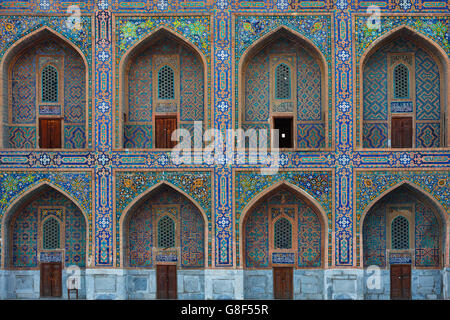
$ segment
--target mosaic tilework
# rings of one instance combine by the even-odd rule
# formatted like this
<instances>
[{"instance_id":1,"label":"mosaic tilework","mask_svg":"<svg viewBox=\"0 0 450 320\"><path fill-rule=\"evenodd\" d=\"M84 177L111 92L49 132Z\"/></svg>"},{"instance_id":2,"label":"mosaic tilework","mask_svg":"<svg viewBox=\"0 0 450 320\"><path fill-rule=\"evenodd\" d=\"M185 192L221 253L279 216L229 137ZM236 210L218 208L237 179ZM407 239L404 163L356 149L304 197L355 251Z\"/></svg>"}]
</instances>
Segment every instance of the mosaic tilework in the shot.
<instances>
[{"instance_id":1,"label":"mosaic tilework","mask_svg":"<svg viewBox=\"0 0 450 320\"><path fill-rule=\"evenodd\" d=\"M65 266L75 265L79 267L85 267L86 263L86 223L84 218L77 206L64 196L55 190L48 187L36 198L26 205L24 209L14 214L14 226L12 232L12 266L16 268L31 267L37 267L38 239L38 214L42 215L39 220L43 221L47 215L51 215L55 216L64 222L65 254ZM64 215L62 209L40 209L44 206L52 206L64 208Z\"/></svg>"},{"instance_id":2,"label":"mosaic tilework","mask_svg":"<svg viewBox=\"0 0 450 320\"><path fill-rule=\"evenodd\" d=\"M449 178L449 172L444 171L376 171L374 172L357 172L356 179L356 188L358 196L357 198L356 207L357 249L357 261L359 261L359 256L360 222L361 216L365 209L374 199L387 190L402 183L403 181L419 187L427 192L440 203L449 215L450 201L448 196L450 189L448 184Z\"/></svg>"},{"instance_id":3,"label":"mosaic tilework","mask_svg":"<svg viewBox=\"0 0 450 320\"><path fill-rule=\"evenodd\" d=\"M157 245L155 241L156 237L154 225L159 218L158 213L163 215L167 212L172 212L177 220L178 230L176 237L180 239L180 248L176 248L180 253L181 258L180 265L187 268L203 267L205 259L204 254L204 240L203 219L200 212L192 205L188 199L177 192L166 186L162 186L157 192L146 199L127 217L126 222L127 245L125 246L128 250L126 259L127 263L126 265L132 267L153 267L153 261L155 261L155 254L154 249Z\"/></svg>"},{"instance_id":4,"label":"mosaic tilework","mask_svg":"<svg viewBox=\"0 0 450 320\"><path fill-rule=\"evenodd\" d=\"M298 259L296 266L302 268L322 267L322 243L321 226L320 219L314 211L297 196L288 190L280 190L269 198L267 198L248 213L243 231L245 262L246 268L260 268L269 267L269 245L268 216L272 213L272 220L279 216L274 214L274 212L269 213L269 206L272 204L284 204L297 206L298 210L297 218L293 212L289 216L294 219L298 219L297 233L297 244L293 246L296 250Z\"/></svg>"},{"instance_id":5,"label":"mosaic tilework","mask_svg":"<svg viewBox=\"0 0 450 320\"><path fill-rule=\"evenodd\" d=\"M327 16L316 16L310 15L293 18L288 16L236 16L235 26L236 43L234 57L236 66L238 67L242 56L250 46L265 35L281 27L285 27L298 33L313 42L325 57L329 72L328 77L328 87L329 105L327 109L331 115L331 63L331 44L329 36L331 29L331 19ZM322 117L320 106L320 81L318 75L319 70L318 66L310 61L312 57L308 54L300 54L299 61L297 67L299 74L297 87L298 91L298 109L297 116L299 120L316 120ZM267 118L267 112L259 110L260 106L268 105L268 99L261 96L262 91L268 93L266 89L259 90L267 87L268 77L261 75L262 65L256 67L256 63L264 63L263 55L258 54L255 58L255 66L249 65L249 72L258 75L252 78L245 76L246 83L252 83L245 95L249 94L250 100L246 96L245 105L245 120L261 121ZM238 119L239 99L238 90L235 90L235 127L239 127ZM316 139L316 135L311 135L312 146L308 143L308 147L313 147L312 145L323 147L324 145L320 136ZM238 75L242 71L235 67L235 83L238 83ZM331 119L329 119L328 128L329 135L327 140L331 141ZM302 145L308 142L304 139Z\"/></svg>"},{"instance_id":6,"label":"mosaic tilework","mask_svg":"<svg viewBox=\"0 0 450 320\"><path fill-rule=\"evenodd\" d=\"M28 15L16 16L12 15L10 16L0 16L0 58L2 58L6 51L12 45L21 38L41 28L46 27L65 37L81 50L84 55L88 65L89 79L91 79L92 69L92 21L90 16L80 16L80 28L76 28L70 27L65 16L26 16ZM84 119L84 108L81 110L78 105L81 102L84 107L84 91L80 92L78 85L65 87L75 96L74 103L68 102L71 106L79 110L73 115L76 115L89 123L92 121L92 115L91 108L88 108L87 119ZM69 78L78 78L80 85L85 81L84 78L79 79L79 73L74 70L73 74L69 72L66 76ZM92 90L90 84L91 80L89 80L88 86L88 104L90 107ZM87 139L89 145L91 144L92 134L90 125L89 127Z\"/></svg>"},{"instance_id":7,"label":"mosaic tilework","mask_svg":"<svg viewBox=\"0 0 450 320\"><path fill-rule=\"evenodd\" d=\"M325 142L324 125L322 119L321 96L321 73L319 65L311 55L305 50L299 47L295 42L282 38L276 40L256 54L254 58L250 59L248 67L245 72L245 101L243 119L243 125L248 125L257 122L265 122L269 119L270 113L270 99L269 62L270 56L278 54L289 54L296 57L297 79L296 85L297 89L297 110L289 109L297 114L298 129L297 138L298 148L324 148ZM303 121L308 121L308 124L303 124ZM277 109L276 112L282 112L282 110Z\"/></svg>"},{"instance_id":8,"label":"mosaic tilework","mask_svg":"<svg viewBox=\"0 0 450 320\"><path fill-rule=\"evenodd\" d=\"M118 79L118 64L127 50L153 32L161 27L167 28L172 31L183 40L186 39L204 55L208 70L211 62L210 57L211 44L210 41L210 23L209 16L173 17L119 17L116 18L117 39L116 54L116 76ZM207 108L207 115L203 114L203 98L200 88L204 86L202 80L203 75L200 71L200 63L191 61L192 57L187 54L181 54L181 60L186 59L185 63L179 64L182 68L181 73L181 92L185 91L185 93L181 98L181 120L191 121L194 120L204 120L209 121L210 117L210 112ZM116 136L118 133L118 112L116 112L115 120L116 122ZM117 83L116 92L116 101L118 102L118 90L120 89ZM148 92L145 99L151 99L151 95ZM208 93L208 101L210 101L209 88L206 88ZM147 86L145 90L147 93L151 88ZM152 115L147 111L146 114L148 118ZM116 138L116 146L119 147L118 142ZM207 82L209 87L209 75ZM189 75L193 75L192 79ZM118 103L116 106L118 110Z\"/></svg>"},{"instance_id":9,"label":"mosaic tilework","mask_svg":"<svg viewBox=\"0 0 450 320\"><path fill-rule=\"evenodd\" d=\"M129 2L115 0L98 2L95 14L95 82L95 129L97 138L94 142L95 153L46 153L2 152L0 166L19 168L30 166L61 168L82 166L96 168L95 192L97 196L94 204L97 216L95 238L97 246L95 262L97 266L111 266L113 259L113 188L112 167L145 169L156 167L162 169L175 167L170 161L159 161L162 153L122 152L111 151L114 134L112 102L113 86L112 78L113 62L112 12L133 12L135 16L149 12L161 15L176 13L180 15L202 12L212 12L212 23L214 34L211 44L215 56L210 56L213 70L214 126L222 130L233 127L232 120L232 73L231 46L234 41L231 25L234 12L254 14L258 12L271 15L275 13L286 15L293 11L282 1L252 2L240 1L219 1L192 9L186 1L171 3L162 0L163 7L158 2L145 0ZM369 1L355 1L300 2L293 5L301 16L319 9L323 12L333 12L333 47L335 68L329 71L334 78L335 122L335 132L328 131L333 137L336 147L335 152L307 152L285 153L286 168L311 168L317 170L324 168L335 167L335 224L336 237L335 260L336 265L351 267L356 260L352 255L352 237L355 237L352 212L354 208L353 197L356 192L353 187L353 167L370 168L400 168L406 165L412 169L448 167L449 161L448 152L424 150L418 153L378 152L354 152L353 129L353 94L359 90L353 79L355 53L353 47L355 34L352 29L353 12L365 13ZM229 267L235 265L230 226L234 224L232 206L232 169L226 166L218 165L214 170L214 214L216 226L216 266ZM411 6L403 8L395 1L379 1L383 12L397 12L401 13L420 12L427 14L447 12L446 5L423 0L414 2L402 1ZM38 12L46 14L56 12L65 13L66 8L60 3L53 1L41 6L38 0L26 2L1 1L0 8L8 10L32 13ZM83 12L93 13L94 3L89 1L80 3Z\"/></svg>"},{"instance_id":10,"label":"mosaic tilework","mask_svg":"<svg viewBox=\"0 0 450 320\"><path fill-rule=\"evenodd\" d=\"M89 252L92 248L92 206L91 208L92 195L91 184L92 178L89 173L77 172L61 172L57 173L51 172L43 172L37 171L33 172L17 171L2 171L0 174L0 194L2 195L0 199L0 216L3 216L11 203L22 196L28 190L43 183L48 183L56 186L74 198L78 203L88 218L89 242Z\"/></svg>"},{"instance_id":11,"label":"mosaic tilework","mask_svg":"<svg viewBox=\"0 0 450 320\"><path fill-rule=\"evenodd\" d=\"M285 181L292 184L305 191L320 203L328 218L327 224L331 225L331 198L328 191L331 190L331 174L326 172L283 172L270 176L263 176L256 172L237 171L235 174L235 182L236 186L235 195L235 208L236 234L239 234L239 224L241 220L242 211L249 201L269 187L280 182ZM331 229L327 228L326 234L330 237ZM237 258L239 255L239 248L237 248ZM327 249L331 254L331 246ZM238 235L236 241L240 241Z\"/></svg>"},{"instance_id":12,"label":"mosaic tilework","mask_svg":"<svg viewBox=\"0 0 450 320\"><path fill-rule=\"evenodd\" d=\"M124 147L129 148L152 148L152 133L151 129L152 115L159 112L172 112L181 114L179 120L186 125L190 124L193 125L193 121L201 121L204 119L203 74L202 62L195 56L195 52L183 45L177 43L170 39L163 39L155 43L131 62L128 78L128 119L132 124L125 123L124 128ZM163 57L167 55L177 55L179 58L180 71L179 69L180 85L180 104L175 106L172 110L161 110L153 97L153 88L156 84L152 75L155 61L154 56L158 55L161 64L168 63L169 59Z\"/></svg>"},{"instance_id":13,"label":"mosaic tilework","mask_svg":"<svg viewBox=\"0 0 450 320\"><path fill-rule=\"evenodd\" d=\"M167 182L179 188L194 199L201 207L207 216L208 220L209 235L211 232L211 187L210 172L207 171L190 173L186 171L182 172L172 171L159 171L137 172L126 172L118 171L116 174L116 205L116 228L120 227L119 221L124 209L137 197L143 194L147 190L159 183L163 182ZM116 240L117 248L120 248L120 233L117 229L117 236ZM116 260L117 267L120 263L120 253L117 251Z\"/></svg>"},{"instance_id":14,"label":"mosaic tilework","mask_svg":"<svg viewBox=\"0 0 450 320\"><path fill-rule=\"evenodd\" d=\"M243 238L244 239L245 265L248 268L264 268L269 266L269 239L268 235L269 233L267 207L264 203L253 209L246 220Z\"/></svg>"},{"instance_id":15,"label":"mosaic tilework","mask_svg":"<svg viewBox=\"0 0 450 320\"><path fill-rule=\"evenodd\" d=\"M356 33L355 44L355 63L359 66L359 60L368 47L375 39L379 38L394 28L401 26L406 26L435 41L450 56L450 47L448 34L449 26L449 18L436 15L432 17L406 16L382 16L380 19L380 28L374 29L370 29L367 24L367 18L355 16L355 29ZM436 97L438 87L427 84L435 75L437 71L435 65L423 51L419 50L417 53L420 66L416 71L416 76L419 80L416 86L417 94L416 98L419 106L418 113L422 115L421 107L427 112L441 109L437 106ZM372 94L367 97L370 101L370 104L367 103L366 97L364 97L364 114L369 105L377 108L387 105L383 102L375 103L376 100L383 99L381 95L373 95L374 92L380 92L380 85L370 80L376 75L370 72L371 65L375 71L377 65L369 64L369 75L364 77L364 81L367 81L368 90L371 90ZM359 102L356 106L356 116L357 121L356 132L357 141L358 143L360 134L359 129L360 118ZM429 141L424 142L416 140L418 147L432 145ZM429 74L424 72L422 68L431 69ZM359 81L360 74L358 69L357 77L357 81ZM366 145L381 145L378 142ZM357 102L360 98L358 89L357 94ZM378 77L381 81L383 87L383 77ZM405 42L400 45L407 45L409 42ZM379 115L383 115L383 107ZM431 103L435 107L430 107ZM370 89L379 89L376 91ZM366 120L366 114L363 119ZM364 86L363 90L367 90Z\"/></svg>"},{"instance_id":16,"label":"mosaic tilework","mask_svg":"<svg viewBox=\"0 0 450 320\"><path fill-rule=\"evenodd\" d=\"M375 265L379 266L383 268L387 266L387 255L386 251L387 245L387 218L388 206L395 204L408 204L408 206L414 204L415 211L413 212L415 225L410 227L414 228L414 239L413 244L415 251L415 267L440 267L440 250L441 232L439 228L440 224L432 209L427 205L418 199L412 194L405 190L397 189L385 197L370 210L364 220L363 233L364 261L364 266Z\"/></svg>"},{"instance_id":17,"label":"mosaic tilework","mask_svg":"<svg viewBox=\"0 0 450 320\"><path fill-rule=\"evenodd\" d=\"M414 44L401 38L385 45L370 57L365 66L363 78L363 117L364 121L363 126L363 147L374 148L387 147L388 131L388 116L393 110L389 111L388 102L388 90L387 75L388 71L387 60L388 62L387 54L390 52L403 52L414 53L415 68L416 114L416 134L416 147L420 148L423 147L427 148L440 146L440 125L439 123L441 115L440 100L440 79L438 67L430 55L425 52ZM424 120L435 121L434 123L420 123Z\"/></svg>"},{"instance_id":18,"label":"mosaic tilework","mask_svg":"<svg viewBox=\"0 0 450 320\"><path fill-rule=\"evenodd\" d=\"M429 207L426 206L421 203L417 203L415 209L415 265L421 267L439 267L439 262L441 238L441 230L439 230L440 224L436 216Z\"/></svg>"}]
</instances>

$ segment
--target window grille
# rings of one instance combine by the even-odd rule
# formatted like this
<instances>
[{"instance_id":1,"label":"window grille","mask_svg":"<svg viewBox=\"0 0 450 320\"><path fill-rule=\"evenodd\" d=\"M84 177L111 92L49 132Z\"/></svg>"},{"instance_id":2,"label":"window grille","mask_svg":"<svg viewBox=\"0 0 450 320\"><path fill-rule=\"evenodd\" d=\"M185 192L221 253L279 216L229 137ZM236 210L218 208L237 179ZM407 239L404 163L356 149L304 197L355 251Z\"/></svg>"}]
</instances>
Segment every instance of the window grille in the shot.
<instances>
[{"instance_id":1,"label":"window grille","mask_svg":"<svg viewBox=\"0 0 450 320\"><path fill-rule=\"evenodd\" d=\"M405 65L401 64L397 66L396 66L394 70L394 97L397 98L409 98L409 80L408 69Z\"/></svg>"},{"instance_id":2,"label":"window grille","mask_svg":"<svg viewBox=\"0 0 450 320\"><path fill-rule=\"evenodd\" d=\"M44 222L43 227L43 249L59 249L60 247L60 225L58 221L54 218L49 218Z\"/></svg>"},{"instance_id":3,"label":"window grille","mask_svg":"<svg viewBox=\"0 0 450 320\"><path fill-rule=\"evenodd\" d=\"M291 249L292 247L292 227L290 222L285 218L281 218L275 222L274 229L274 247L278 249Z\"/></svg>"},{"instance_id":4,"label":"window grille","mask_svg":"<svg viewBox=\"0 0 450 320\"><path fill-rule=\"evenodd\" d=\"M174 71L168 66L163 66L158 72L158 98L161 99L174 99L175 97L174 80Z\"/></svg>"},{"instance_id":5,"label":"window grille","mask_svg":"<svg viewBox=\"0 0 450 320\"><path fill-rule=\"evenodd\" d=\"M281 64L276 68L275 77L275 81L276 93L275 98L278 99L290 99L291 94L290 73L290 68L285 64Z\"/></svg>"},{"instance_id":6,"label":"window grille","mask_svg":"<svg viewBox=\"0 0 450 320\"><path fill-rule=\"evenodd\" d=\"M42 102L58 102L58 73L55 67L48 65L42 71L41 82L42 98Z\"/></svg>"},{"instance_id":7,"label":"window grille","mask_svg":"<svg viewBox=\"0 0 450 320\"><path fill-rule=\"evenodd\" d=\"M161 248L171 248L175 247L175 224L173 220L169 216L165 216L159 220L158 225L158 247Z\"/></svg>"},{"instance_id":8,"label":"window grille","mask_svg":"<svg viewBox=\"0 0 450 320\"><path fill-rule=\"evenodd\" d=\"M409 249L409 223L406 218L402 216L397 216L392 222L391 229L392 249L401 250L405 249Z\"/></svg>"}]
</instances>

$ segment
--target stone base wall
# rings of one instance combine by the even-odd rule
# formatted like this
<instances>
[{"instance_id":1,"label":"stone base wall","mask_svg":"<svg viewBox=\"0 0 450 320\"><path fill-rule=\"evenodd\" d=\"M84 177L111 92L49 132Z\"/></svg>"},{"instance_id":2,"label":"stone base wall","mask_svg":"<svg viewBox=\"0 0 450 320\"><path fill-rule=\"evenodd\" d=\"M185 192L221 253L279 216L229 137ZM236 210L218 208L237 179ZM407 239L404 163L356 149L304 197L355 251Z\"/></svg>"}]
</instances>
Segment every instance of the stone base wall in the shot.
<instances>
[{"instance_id":1,"label":"stone base wall","mask_svg":"<svg viewBox=\"0 0 450 320\"><path fill-rule=\"evenodd\" d=\"M36 299L40 298L40 270L0 270L0 299ZM67 278L74 275L73 271L64 269L62 272L62 299L68 299L67 284ZM80 288L78 292L78 299L86 299L86 277L85 270L81 270L79 275L80 281ZM76 295L74 291L71 294L71 299L76 299Z\"/></svg>"},{"instance_id":2,"label":"stone base wall","mask_svg":"<svg viewBox=\"0 0 450 320\"><path fill-rule=\"evenodd\" d=\"M294 299L302 300L315 299L330 299L334 300L349 299L386 300L390 299L390 271L384 269L376 271L357 269L330 269L326 270L306 269L296 269L294 273L293 285L294 293ZM273 299L273 273L272 269L264 270L255 270L193 269L193 270L177 270L177 283L178 299L191 299L195 300L214 299ZM80 279L81 287L79 294L79 299L156 299L156 270L146 269L87 269L81 271ZM38 299L40 295L40 270L0 270L0 299ZM412 299L450 299L450 267L442 270L420 269L413 269L411 286L412 294ZM68 276L73 275L71 271L63 270L63 298L67 299L67 289L66 280ZM71 298L76 299L73 292Z\"/></svg>"},{"instance_id":3,"label":"stone base wall","mask_svg":"<svg viewBox=\"0 0 450 320\"><path fill-rule=\"evenodd\" d=\"M443 287L445 287L445 270L421 269L413 269L411 277L411 294L413 300L425 300L444 299L444 294ZM383 269L375 272L371 271L365 271L364 276L364 280L365 286L364 299L377 300L386 300L390 299L390 271ZM379 271L380 280L377 284L374 279Z\"/></svg>"}]
</instances>

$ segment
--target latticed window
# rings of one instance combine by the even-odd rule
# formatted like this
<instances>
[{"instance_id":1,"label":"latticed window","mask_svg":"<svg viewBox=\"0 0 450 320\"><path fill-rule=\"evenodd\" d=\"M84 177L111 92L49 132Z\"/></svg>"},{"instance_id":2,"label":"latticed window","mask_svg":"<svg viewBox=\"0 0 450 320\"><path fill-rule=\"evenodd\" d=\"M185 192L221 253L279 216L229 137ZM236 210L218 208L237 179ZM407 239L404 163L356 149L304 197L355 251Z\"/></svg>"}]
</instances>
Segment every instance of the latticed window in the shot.
<instances>
[{"instance_id":1,"label":"latticed window","mask_svg":"<svg viewBox=\"0 0 450 320\"><path fill-rule=\"evenodd\" d=\"M169 216L165 216L159 220L158 225L158 247L161 248L171 248L175 247L175 222Z\"/></svg>"},{"instance_id":2,"label":"latticed window","mask_svg":"<svg viewBox=\"0 0 450 320\"><path fill-rule=\"evenodd\" d=\"M285 64L281 64L276 68L275 75L275 85L276 91L275 98L278 99L290 99L291 94L290 73L290 68Z\"/></svg>"},{"instance_id":3,"label":"latticed window","mask_svg":"<svg viewBox=\"0 0 450 320\"><path fill-rule=\"evenodd\" d=\"M405 65L401 64L399 64L394 70L394 97L397 98L409 98L409 74L408 69Z\"/></svg>"},{"instance_id":4,"label":"latticed window","mask_svg":"<svg viewBox=\"0 0 450 320\"><path fill-rule=\"evenodd\" d=\"M59 249L60 247L60 223L54 218L49 218L44 222L43 227L43 249Z\"/></svg>"},{"instance_id":5,"label":"latticed window","mask_svg":"<svg viewBox=\"0 0 450 320\"><path fill-rule=\"evenodd\" d=\"M45 67L42 71L41 82L42 98L42 102L58 102L58 72L55 67L50 65Z\"/></svg>"},{"instance_id":6,"label":"latticed window","mask_svg":"<svg viewBox=\"0 0 450 320\"><path fill-rule=\"evenodd\" d=\"M391 229L391 233L392 249L402 250L403 249L409 249L409 223L406 218L402 216L397 216L392 222Z\"/></svg>"},{"instance_id":7,"label":"latticed window","mask_svg":"<svg viewBox=\"0 0 450 320\"><path fill-rule=\"evenodd\" d=\"M158 72L158 98L161 99L173 99L175 98L174 77L174 71L168 66L163 66Z\"/></svg>"},{"instance_id":8,"label":"latticed window","mask_svg":"<svg viewBox=\"0 0 450 320\"><path fill-rule=\"evenodd\" d=\"M278 249L291 249L292 247L292 226L288 219L282 218L275 222L274 229L274 247Z\"/></svg>"}]
</instances>

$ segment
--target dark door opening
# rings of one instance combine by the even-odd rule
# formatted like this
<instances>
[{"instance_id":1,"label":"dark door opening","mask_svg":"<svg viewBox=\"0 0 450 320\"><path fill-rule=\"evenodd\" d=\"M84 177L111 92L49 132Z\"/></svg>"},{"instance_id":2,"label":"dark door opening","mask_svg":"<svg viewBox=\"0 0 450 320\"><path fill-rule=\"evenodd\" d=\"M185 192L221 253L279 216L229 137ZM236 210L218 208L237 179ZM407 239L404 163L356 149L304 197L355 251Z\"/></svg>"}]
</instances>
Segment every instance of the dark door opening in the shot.
<instances>
[{"instance_id":1,"label":"dark door opening","mask_svg":"<svg viewBox=\"0 0 450 320\"><path fill-rule=\"evenodd\" d=\"M392 140L391 147L394 148L412 148L413 128L412 117L392 117L391 128L391 142Z\"/></svg>"},{"instance_id":2,"label":"dark door opening","mask_svg":"<svg viewBox=\"0 0 450 320\"><path fill-rule=\"evenodd\" d=\"M61 119L39 119L39 148L61 148L62 143L61 142Z\"/></svg>"},{"instance_id":3,"label":"dark door opening","mask_svg":"<svg viewBox=\"0 0 450 320\"><path fill-rule=\"evenodd\" d=\"M391 299L396 300L406 300L411 299L411 265L391 265L390 272L391 287L390 289L391 295Z\"/></svg>"},{"instance_id":4,"label":"dark door opening","mask_svg":"<svg viewBox=\"0 0 450 320\"><path fill-rule=\"evenodd\" d=\"M176 145L177 141L172 141L171 139L173 131L175 131L177 127L177 121L176 116L157 116L155 119L155 148L172 148Z\"/></svg>"},{"instance_id":5,"label":"dark door opening","mask_svg":"<svg viewBox=\"0 0 450 320\"><path fill-rule=\"evenodd\" d=\"M157 299L177 299L177 278L176 265L157 265Z\"/></svg>"},{"instance_id":6,"label":"dark door opening","mask_svg":"<svg viewBox=\"0 0 450 320\"><path fill-rule=\"evenodd\" d=\"M40 267L40 292L42 297L62 297L62 264L59 262L56 263L41 263Z\"/></svg>"},{"instance_id":7,"label":"dark door opening","mask_svg":"<svg viewBox=\"0 0 450 320\"><path fill-rule=\"evenodd\" d=\"M274 129L278 129L279 131L279 148L293 148L293 118L291 117L274 117Z\"/></svg>"},{"instance_id":8,"label":"dark door opening","mask_svg":"<svg viewBox=\"0 0 450 320\"><path fill-rule=\"evenodd\" d=\"M273 267L273 281L274 299L293 299L293 268L289 267Z\"/></svg>"}]
</instances>

